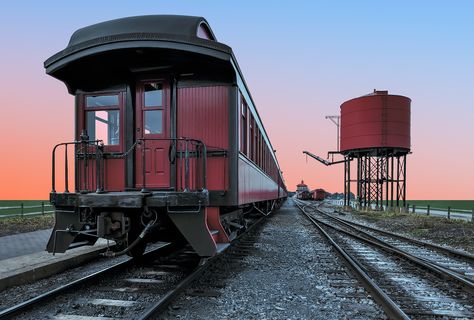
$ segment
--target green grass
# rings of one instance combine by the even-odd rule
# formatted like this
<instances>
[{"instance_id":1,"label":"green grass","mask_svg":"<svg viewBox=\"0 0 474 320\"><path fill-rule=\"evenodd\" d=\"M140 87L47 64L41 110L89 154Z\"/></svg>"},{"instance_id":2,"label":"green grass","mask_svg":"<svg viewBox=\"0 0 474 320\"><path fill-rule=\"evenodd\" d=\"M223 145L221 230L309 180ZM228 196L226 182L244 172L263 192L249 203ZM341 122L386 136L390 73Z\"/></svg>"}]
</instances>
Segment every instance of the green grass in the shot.
<instances>
[{"instance_id":1,"label":"green grass","mask_svg":"<svg viewBox=\"0 0 474 320\"><path fill-rule=\"evenodd\" d=\"M388 230L393 232L405 234L412 237L430 240L440 244L444 244L456 247L462 248L472 253L474 252L474 224L467 221L448 219L442 217L438 217L407 213L400 213L373 211L356 211L352 213L362 219L375 224L377 227Z\"/></svg>"},{"instance_id":2,"label":"green grass","mask_svg":"<svg viewBox=\"0 0 474 320\"><path fill-rule=\"evenodd\" d=\"M54 227L54 215L50 214L45 215L39 215L20 217L8 217L0 218L0 237L20 233L46 229Z\"/></svg>"},{"instance_id":3,"label":"green grass","mask_svg":"<svg viewBox=\"0 0 474 320\"><path fill-rule=\"evenodd\" d=\"M45 206L45 211L52 211L51 207L47 206L50 205L49 200L0 200L0 208L5 207L19 207L23 202L24 208L24 213L41 212L41 207L35 208L26 208L32 206L41 206L43 201ZM21 209L19 208L17 209L4 209L0 210L0 216L14 214L21 214Z\"/></svg>"},{"instance_id":4,"label":"green grass","mask_svg":"<svg viewBox=\"0 0 474 320\"><path fill-rule=\"evenodd\" d=\"M407 200L407 202L410 206L414 205L418 206L425 207L429 204L431 208L435 208L446 209L449 207L452 209L470 210L474 209L474 200Z\"/></svg>"}]
</instances>

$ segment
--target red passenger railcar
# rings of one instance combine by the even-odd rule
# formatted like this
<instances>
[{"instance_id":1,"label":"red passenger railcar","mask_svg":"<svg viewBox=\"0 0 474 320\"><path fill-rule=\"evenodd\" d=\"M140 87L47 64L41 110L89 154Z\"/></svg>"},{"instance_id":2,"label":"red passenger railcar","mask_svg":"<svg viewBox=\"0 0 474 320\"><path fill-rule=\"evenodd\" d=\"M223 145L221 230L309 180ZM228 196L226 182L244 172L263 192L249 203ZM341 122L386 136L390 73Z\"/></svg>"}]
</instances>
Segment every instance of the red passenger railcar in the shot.
<instances>
[{"instance_id":1,"label":"red passenger railcar","mask_svg":"<svg viewBox=\"0 0 474 320\"><path fill-rule=\"evenodd\" d=\"M47 247L49 251L63 252L75 242L94 243L98 236L113 239L134 255L143 253L144 244L139 236L143 230L157 239L183 236L201 256L212 256L227 244L245 225L244 213L257 206L261 212L277 206L286 198L287 193L275 154L231 48L217 41L205 18L184 16L141 16L108 21L80 29L73 34L67 47L45 62L46 73L66 83L69 92L75 96L75 141L57 145L53 152L53 186L50 198L55 207L56 225ZM58 190L55 172L65 172L64 190ZM68 169L74 163L74 191L69 190ZM59 153L64 163L58 161Z\"/></svg>"}]
</instances>

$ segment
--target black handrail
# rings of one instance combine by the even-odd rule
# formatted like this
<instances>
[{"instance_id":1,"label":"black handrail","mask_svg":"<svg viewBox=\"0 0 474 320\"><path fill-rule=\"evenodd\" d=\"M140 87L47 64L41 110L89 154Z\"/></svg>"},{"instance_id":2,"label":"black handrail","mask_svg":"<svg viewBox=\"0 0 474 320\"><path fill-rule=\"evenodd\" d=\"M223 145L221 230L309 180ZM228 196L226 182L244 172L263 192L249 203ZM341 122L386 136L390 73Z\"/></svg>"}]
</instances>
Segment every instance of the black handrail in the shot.
<instances>
[{"instance_id":1,"label":"black handrail","mask_svg":"<svg viewBox=\"0 0 474 320\"><path fill-rule=\"evenodd\" d=\"M54 146L52 153L52 193L56 193L56 150L63 145L65 150L64 154L65 158L64 177L65 186L64 187L64 192L69 194L69 173L68 150L68 145L73 145L76 147L75 158L75 191L77 192L81 185L77 161L79 157L80 151L82 151L84 158L84 191L88 191L87 171L89 154L88 146L95 146L96 172L96 177L97 191L103 191L103 184L104 180L103 175L103 162L103 155L102 140L82 140L80 141L76 141L60 143ZM77 146L82 146L81 150L77 150Z\"/></svg>"},{"instance_id":2,"label":"black handrail","mask_svg":"<svg viewBox=\"0 0 474 320\"><path fill-rule=\"evenodd\" d=\"M142 155L142 192L149 192L146 188L146 160L145 151L147 141L170 141L170 153L174 149L173 159L169 158L170 164L174 164L176 158L183 158L184 153L184 184L180 184L183 191L189 191L192 189L190 164L191 158L201 159L202 162L200 168L196 159L195 170L192 170L194 186L196 190L200 189L205 190L207 186L207 146L201 141L196 139L186 138L142 138L136 140L134 144L124 153L107 154L107 158L125 159L136 149L138 145L142 146L141 157ZM55 145L52 152L52 193L56 193L56 151L59 147L64 146L65 165L64 170L65 187L64 192L69 194L69 174L68 145L75 145L75 192L90 192L89 187L89 175L94 171L88 172L89 163L89 159L95 160L96 188L97 193L104 192L105 171L104 162L103 140L89 140L85 138L78 141L66 142ZM182 175L182 169L178 160L176 172ZM176 177L175 190L178 190L178 177ZM78 160L83 159L82 168L80 168ZM203 170L200 177L198 177L199 173L199 169ZM90 150L91 147L96 150ZM198 181L199 178L203 179Z\"/></svg>"},{"instance_id":3,"label":"black handrail","mask_svg":"<svg viewBox=\"0 0 474 320\"><path fill-rule=\"evenodd\" d=\"M142 146L142 192L148 192L146 185L146 158L145 154L146 144L147 141L169 141L173 143L170 146L170 154L171 152L171 148L175 148L176 155L182 154L183 150L179 150L178 147L179 142L184 142L184 150L185 160L184 169L185 173L184 189L183 191L187 191L191 190L190 181L190 147L194 144L195 150L191 152L191 153L197 155L194 157L202 159L202 180L201 189L205 190L207 186L207 146L201 141L196 139L186 138L142 138L137 140ZM176 179L175 189L178 189L178 183ZM169 159L171 164L171 159ZM196 183L197 188L197 180Z\"/></svg>"}]
</instances>

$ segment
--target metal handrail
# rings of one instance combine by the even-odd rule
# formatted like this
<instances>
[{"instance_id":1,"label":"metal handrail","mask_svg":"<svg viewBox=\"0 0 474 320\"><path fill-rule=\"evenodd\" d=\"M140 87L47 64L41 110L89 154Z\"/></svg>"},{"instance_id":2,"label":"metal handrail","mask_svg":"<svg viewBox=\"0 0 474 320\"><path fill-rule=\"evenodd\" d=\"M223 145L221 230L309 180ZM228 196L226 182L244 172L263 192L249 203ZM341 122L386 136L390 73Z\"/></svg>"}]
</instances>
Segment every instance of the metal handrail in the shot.
<instances>
[{"instance_id":1,"label":"metal handrail","mask_svg":"<svg viewBox=\"0 0 474 320\"><path fill-rule=\"evenodd\" d=\"M201 189L205 190L207 186L207 147L201 140L182 137L180 138L145 138L137 139L138 144L143 144L142 149L142 192L148 192L146 185L146 159L145 155L146 143L148 141L169 141L173 143L170 147L169 156L170 156L173 147L177 155L181 155L184 151L185 162L184 167L185 174L184 191L190 191L190 159L194 153L196 158L202 158L202 182ZM177 145L180 142L185 142L184 150L178 150ZM195 148L195 151L190 151L190 147L194 144ZM178 186L178 182L176 180L176 190ZM202 153L197 149L202 148ZM169 159L171 164L171 159Z\"/></svg>"},{"instance_id":2,"label":"metal handrail","mask_svg":"<svg viewBox=\"0 0 474 320\"><path fill-rule=\"evenodd\" d=\"M64 173L65 193L69 193L69 171L68 146L73 144L76 148L75 153L75 192L89 192L88 170L89 164L89 160L96 160L95 170L96 180L96 193L104 192L104 182L105 178L103 140L89 140L84 138L79 141L66 142L55 145L52 152L52 189L51 193L56 193L56 152L59 147L64 146ZM174 158L184 158L184 186L183 191L187 191L191 190L190 174L191 176L190 158L201 158L202 163L200 167L202 171L201 181L197 181L197 174L194 182L196 189L200 187L201 190L205 190L207 186L207 147L201 140L181 137L183 138L143 138L137 139L133 145L125 152L121 153L114 153L107 156L116 159L126 159L136 149L138 145L142 146L141 154L142 160L142 192L148 192L146 185L146 160L145 151L147 141L170 141L169 157L171 157L171 152L174 151ZM83 167L83 173L79 165L78 160L84 160ZM176 179L175 189L178 189L178 180ZM173 159L169 158L170 164L174 163ZM90 147L95 147L95 150L89 150ZM176 172L181 172L179 166ZM199 166L196 162L196 170ZM80 191L82 185L85 187ZM184 146L179 145L184 142Z\"/></svg>"},{"instance_id":3,"label":"metal handrail","mask_svg":"<svg viewBox=\"0 0 474 320\"><path fill-rule=\"evenodd\" d=\"M69 194L69 171L68 148L69 145L74 145L76 148L79 144L82 148L85 163L84 164L85 189L87 190L87 170L89 154L88 146L95 146L96 172L96 183L98 192L103 190L103 170L100 169L103 167L103 140L79 140L81 141L76 141L60 143L54 146L52 153L52 189L51 193L56 193L56 151L59 147L64 146L64 158L65 163L64 170L65 188L64 192ZM75 190L78 191L80 185L77 161L80 150L75 149Z\"/></svg>"}]
</instances>

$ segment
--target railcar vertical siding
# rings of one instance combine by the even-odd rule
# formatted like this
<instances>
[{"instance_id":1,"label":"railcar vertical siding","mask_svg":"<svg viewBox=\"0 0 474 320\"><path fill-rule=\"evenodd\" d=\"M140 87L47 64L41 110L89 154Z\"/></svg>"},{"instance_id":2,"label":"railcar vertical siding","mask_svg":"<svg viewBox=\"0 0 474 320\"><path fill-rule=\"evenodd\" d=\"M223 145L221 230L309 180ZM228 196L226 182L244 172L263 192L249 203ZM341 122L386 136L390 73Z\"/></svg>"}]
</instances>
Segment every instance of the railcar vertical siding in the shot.
<instances>
[{"instance_id":1,"label":"railcar vertical siding","mask_svg":"<svg viewBox=\"0 0 474 320\"><path fill-rule=\"evenodd\" d=\"M211 152L214 150L227 150L229 146L229 86L209 86L207 87L191 87L178 89L177 106L177 136L193 138L203 141ZM207 188L210 190L226 190L228 182L227 176L229 173L228 159L224 157L208 157L207 162Z\"/></svg>"}]
</instances>

